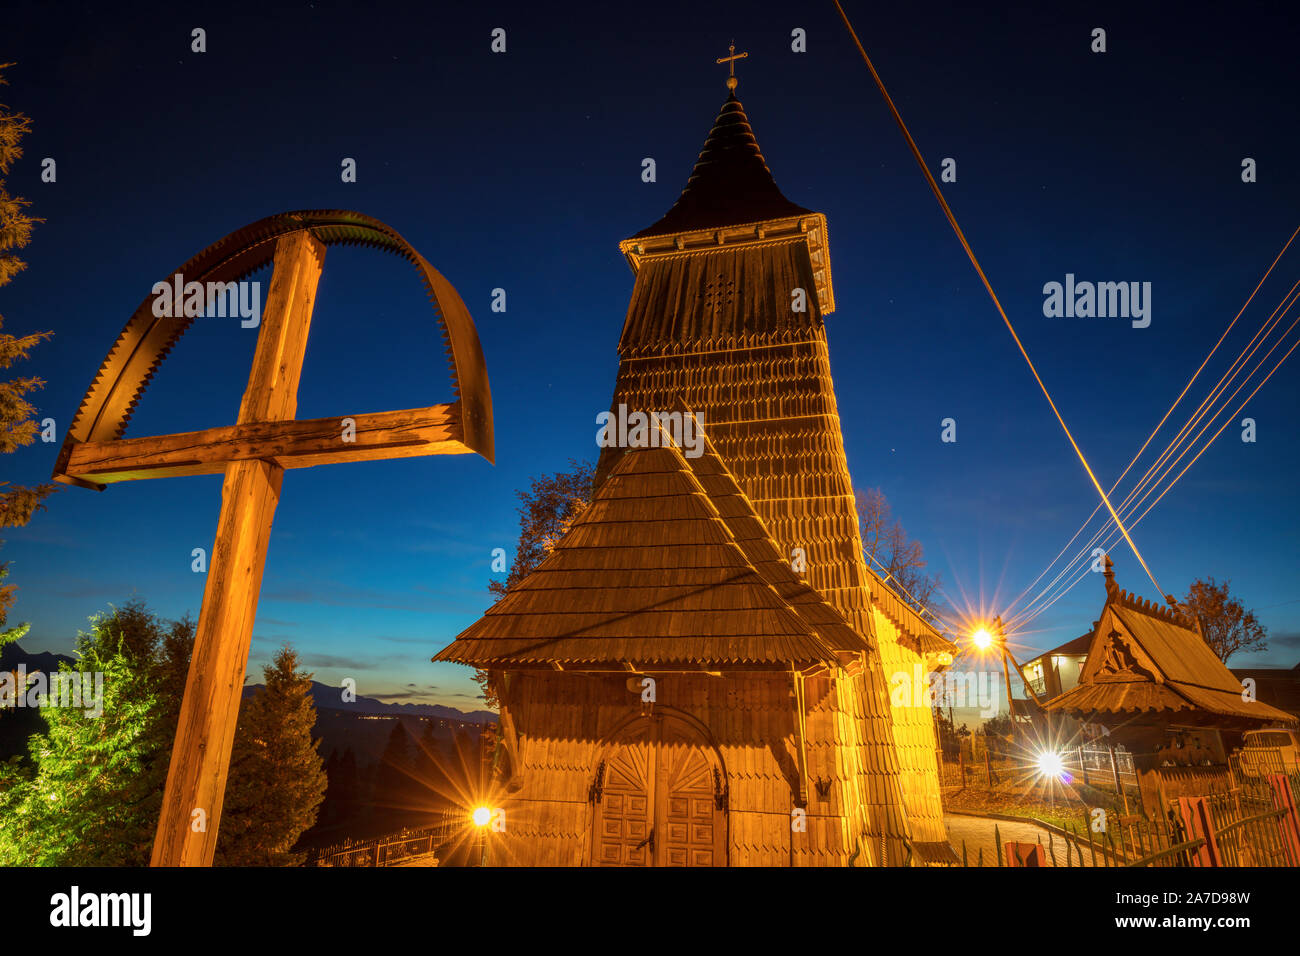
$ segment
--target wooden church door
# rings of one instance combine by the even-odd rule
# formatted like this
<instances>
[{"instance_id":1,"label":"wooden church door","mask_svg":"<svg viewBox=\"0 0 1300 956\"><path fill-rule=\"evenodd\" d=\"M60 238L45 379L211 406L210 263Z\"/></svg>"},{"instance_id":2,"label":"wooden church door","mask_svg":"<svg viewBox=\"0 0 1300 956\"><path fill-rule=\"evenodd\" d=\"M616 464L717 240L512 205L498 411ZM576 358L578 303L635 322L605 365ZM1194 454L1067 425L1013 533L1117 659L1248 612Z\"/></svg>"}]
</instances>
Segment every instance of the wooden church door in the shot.
<instances>
[{"instance_id":1,"label":"wooden church door","mask_svg":"<svg viewBox=\"0 0 1300 956\"><path fill-rule=\"evenodd\" d=\"M592 863L598 866L726 866L726 827L722 772L699 733L683 721L657 714L633 722L620 733L597 774Z\"/></svg>"}]
</instances>

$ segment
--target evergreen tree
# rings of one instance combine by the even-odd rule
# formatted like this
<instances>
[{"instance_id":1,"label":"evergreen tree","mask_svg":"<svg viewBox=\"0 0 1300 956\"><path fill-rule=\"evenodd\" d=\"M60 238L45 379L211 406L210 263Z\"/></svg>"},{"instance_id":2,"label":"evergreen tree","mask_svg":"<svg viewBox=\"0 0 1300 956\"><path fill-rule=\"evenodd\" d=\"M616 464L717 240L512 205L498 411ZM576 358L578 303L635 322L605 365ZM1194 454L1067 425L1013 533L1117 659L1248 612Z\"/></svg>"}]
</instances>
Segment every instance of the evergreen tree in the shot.
<instances>
[{"instance_id":1,"label":"evergreen tree","mask_svg":"<svg viewBox=\"0 0 1300 956\"><path fill-rule=\"evenodd\" d=\"M311 731L316 722L316 705L311 696L312 674L298 670L298 653L286 644L263 672L266 685L240 708L217 841L216 861L218 866L297 866L303 859L302 853L291 852L296 842L316 821L316 813L325 797L325 772Z\"/></svg>"},{"instance_id":2,"label":"evergreen tree","mask_svg":"<svg viewBox=\"0 0 1300 956\"><path fill-rule=\"evenodd\" d=\"M375 775L374 803L379 810L379 816L391 827L396 828L407 822L413 791L411 775L415 770L410 735L400 717L396 718Z\"/></svg>"},{"instance_id":3,"label":"evergreen tree","mask_svg":"<svg viewBox=\"0 0 1300 956\"><path fill-rule=\"evenodd\" d=\"M217 865L280 866L301 864L304 854L291 852L299 837L314 824L324 796L327 782L318 748L320 741L311 737L317 714L311 692L312 673L298 670L298 656L287 644L278 652L272 664L264 669L265 687L242 706L237 727L216 849Z\"/></svg>"},{"instance_id":4,"label":"evergreen tree","mask_svg":"<svg viewBox=\"0 0 1300 956\"><path fill-rule=\"evenodd\" d=\"M21 140L31 129L31 119L0 104L0 286L6 285L27 264L13 252L28 245L34 224L41 221L25 214L30 202L8 194L4 181L13 163L22 156ZM36 409L26 398L27 393L43 388L44 381L36 377L23 377L0 382L0 453L9 453L34 441L38 431L34 415ZM0 528L25 526L37 509L44 508L41 501L54 491L54 485L47 483L31 487L19 487L0 480ZM0 332L0 369L7 369L16 362L26 359L33 347L53 333L46 331L19 337ZM28 629L28 625L6 626L6 620L15 598L15 586L3 584L9 572L8 562L0 562L0 646L19 639ZM3 71L14 64L0 64L0 86L5 85Z\"/></svg>"},{"instance_id":5,"label":"evergreen tree","mask_svg":"<svg viewBox=\"0 0 1300 956\"><path fill-rule=\"evenodd\" d=\"M103 674L102 711L97 716L86 708L46 707L43 712L49 730L29 740L30 767L14 760L0 772L0 865L141 866L148 864L180 702L167 699L176 690L168 683L168 663L161 650L166 645L182 649L193 640L193 623L187 619L169 624L152 615L141 601L135 601L91 621L91 630L78 638L76 671ZM63 663L61 673L75 670Z\"/></svg>"},{"instance_id":6,"label":"evergreen tree","mask_svg":"<svg viewBox=\"0 0 1300 956\"><path fill-rule=\"evenodd\" d=\"M424 729L419 742L418 767L419 779L423 787L425 799L433 809L441 810L453 804L459 798L453 788L448 770L449 756L435 734L435 720L429 719L424 722Z\"/></svg>"},{"instance_id":7,"label":"evergreen tree","mask_svg":"<svg viewBox=\"0 0 1300 956\"><path fill-rule=\"evenodd\" d=\"M361 798L360 779L355 754L351 747L348 746L339 762L338 768L339 820L351 821L357 816Z\"/></svg>"},{"instance_id":8,"label":"evergreen tree","mask_svg":"<svg viewBox=\"0 0 1300 956\"><path fill-rule=\"evenodd\" d=\"M339 775L338 771L339 759L337 748L332 748L324 766L324 770L326 777L326 790L318 818L318 823L327 824L334 822L338 818L339 784Z\"/></svg>"}]
</instances>

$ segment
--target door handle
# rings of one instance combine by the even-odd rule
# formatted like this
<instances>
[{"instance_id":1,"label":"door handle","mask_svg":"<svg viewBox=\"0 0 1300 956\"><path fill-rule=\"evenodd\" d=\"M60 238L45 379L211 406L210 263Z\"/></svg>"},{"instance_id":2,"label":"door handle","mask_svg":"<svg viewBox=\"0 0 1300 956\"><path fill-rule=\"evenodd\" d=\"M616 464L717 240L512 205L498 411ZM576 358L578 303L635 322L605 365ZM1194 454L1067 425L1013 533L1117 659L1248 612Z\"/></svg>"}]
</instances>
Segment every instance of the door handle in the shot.
<instances>
[{"instance_id":1,"label":"door handle","mask_svg":"<svg viewBox=\"0 0 1300 956\"><path fill-rule=\"evenodd\" d=\"M639 849L648 845L649 850L653 853L655 848L654 841L654 827L652 826L646 838L636 845L633 849Z\"/></svg>"}]
</instances>

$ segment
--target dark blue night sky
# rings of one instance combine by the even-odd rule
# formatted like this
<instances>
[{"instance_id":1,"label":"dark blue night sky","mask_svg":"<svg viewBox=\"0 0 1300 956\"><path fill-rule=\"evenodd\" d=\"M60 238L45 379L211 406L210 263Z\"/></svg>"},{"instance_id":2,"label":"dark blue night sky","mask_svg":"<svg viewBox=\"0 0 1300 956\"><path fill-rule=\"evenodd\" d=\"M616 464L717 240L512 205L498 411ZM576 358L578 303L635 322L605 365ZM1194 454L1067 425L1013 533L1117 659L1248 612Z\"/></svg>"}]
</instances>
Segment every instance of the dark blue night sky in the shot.
<instances>
[{"instance_id":1,"label":"dark blue night sky","mask_svg":"<svg viewBox=\"0 0 1300 956\"><path fill-rule=\"evenodd\" d=\"M740 97L781 190L795 203L827 214L837 310L827 321L840 410L855 484L882 488L958 607L1001 611L1063 547L1098 499L928 189L832 5L691 3L575 7L426 4L376 10L334 3L122 10L122 5L24 4L6 15L0 61L17 61L1 98L36 123L7 185L45 219L26 254L30 267L0 294L7 332L55 331L25 369L48 379L38 413L66 425L111 342L153 283L221 235L273 212L303 208L353 208L393 225L457 286L479 326L495 401L497 462L439 457L292 471L286 477L271 543L249 669L255 680L279 642L293 641L322 682L354 676L367 696L476 707L469 669L427 661L487 607L490 551L516 542L515 489L575 458L595 459L596 413L608 409L632 276L616 244L661 216L676 198L726 93L717 59L736 38ZM1109 488L1300 222L1294 23L1264 5L1135 13L1119 5L1022 5L994 14L967 4L848 4L848 11L933 170L953 156L959 180L943 189L1078 441ZM1182 595L1194 577L1224 578L1270 630L1271 652L1232 663L1293 665L1300 650L1296 486L1300 368L1288 362L1248 406L1259 440L1246 444L1233 424L1134 532L1163 589ZM65 487L28 528L8 531L4 552L20 590L12 620L33 622L26 649L66 651L89 615L137 594L166 617L198 611L204 578L190 571L191 549L211 547L222 483L212 477L126 483L100 493ZM298 418L423 406L452 398L439 337L419 283L404 262L371 251L334 248L327 257L299 399ZM126 435L144 436L234 423L256 339L235 320L198 319L147 390ZM1070 273L1082 280L1151 282L1152 325L1142 330L1119 318L1044 318L1042 286ZM1300 275L1300 248L1292 247L1172 420L1180 425ZM1017 638L1022 647L1050 648L1084 632L1102 605L1101 579L1090 576ZM48 478L58 446L37 444L5 459L5 479L29 484ZM1113 549L1120 585L1157 597L1129 551ZM1091 29L1107 29L1108 53L1089 52ZM507 54L489 52L492 28L507 29ZM40 161L57 159L57 184L40 183ZM358 183L340 182L342 158L357 159ZM208 53L190 52L191 28L206 29ZM1242 157L1257 159L1258 183L1241 182ZM956 419L958 442L940 442L940 420ZM657 160L658 182L641 182L642 158ZM791 52L792 29L807 30L807 53ZM488 308L496 287L508 292L504 315Z\"/></svg>"}]
</instances>

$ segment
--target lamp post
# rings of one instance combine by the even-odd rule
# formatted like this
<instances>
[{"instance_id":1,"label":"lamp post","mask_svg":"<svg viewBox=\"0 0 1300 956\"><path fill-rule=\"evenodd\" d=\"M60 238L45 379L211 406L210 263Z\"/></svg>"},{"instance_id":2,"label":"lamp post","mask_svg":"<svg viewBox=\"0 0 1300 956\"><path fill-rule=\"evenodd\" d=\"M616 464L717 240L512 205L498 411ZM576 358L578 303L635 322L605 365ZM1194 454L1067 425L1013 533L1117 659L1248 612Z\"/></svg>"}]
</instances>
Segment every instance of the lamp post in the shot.
<instances>
[{"instance_id":1,"label":"lamp post","mask_svg":"<svg viewBox=\"0 0 1300 956\"><path fill-rule=\"evenodd\" d=\"M486 806L481 806L474 809L471 815L471 820L478 833L477 843L481 850L479 866L487 867L487 843L488 839L487 832L492 819L493 812L491 808Z\"/></svg>"},{"instance_id":2,"label":"lamp post","mask_svg":"<svg viewBox=\"0 0 1300 956\"><path fill-rule=\"evenodd\" d=\"M1009 714L1014 718L1012 706L1013 697L1010 679L1008 662L1010 655L1007 645L1003 622L999 614L994 620L994 625L996 640L1001 652ZM1030 690L1026 682L1026 689ZM1017 664L1018 673L1019 668Z\"/></svg>"},{"instance_id":3,"label":"lamp post","mask_svg":"<svg viewBox=\"0 0 1300 956\"><path fill-rule=\"evenodd\" d=\"M1014 666L1028 694L1041 709L1043 703L1034 691L1019 665L1009 650L1003 622L1000 615L995 617L990 627L981 626L973 632L971 640L975 647L982 651L996 646L1002 658L1009 713L1011 708L1012 693L1009 670L1010 666Z\"/></svg>"},{"instance_id":4,"label":"lamp post","mask_svg":"<svg viewBox=\"0 0 1300 956\"><path fill-rule=\"evenodd\" d=\"M1040 775L1049 781L1048 787L1049 799L1055 804L1055 795L1050 781L1061 781L1065 779L1065 764L1063 755L1056 750L1050 724L1050 717L1019 664L1009 650L1005 629L1001 616L996 616L988 627L980 626L971 635L972 644L981 651L996 647L1002 658L1009 714L1013 714L1012 703L1013 699L1010 678L1010 668L1014 666L1029 696L1037 706L1044 719L1046 748L1037 753L1034 762Z\"/></svg>"}]
</instances>

